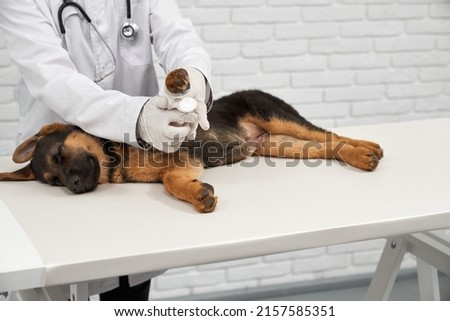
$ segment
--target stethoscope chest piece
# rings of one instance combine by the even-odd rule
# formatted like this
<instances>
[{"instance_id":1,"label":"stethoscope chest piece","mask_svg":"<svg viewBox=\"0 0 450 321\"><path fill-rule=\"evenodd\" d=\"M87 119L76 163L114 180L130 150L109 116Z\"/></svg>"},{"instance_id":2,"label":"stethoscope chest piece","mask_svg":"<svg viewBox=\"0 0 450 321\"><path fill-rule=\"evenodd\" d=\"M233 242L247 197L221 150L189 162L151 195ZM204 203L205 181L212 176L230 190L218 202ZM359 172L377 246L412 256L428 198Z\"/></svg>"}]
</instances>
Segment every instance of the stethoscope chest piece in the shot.
<instances>
[{"instance_id":1,"label":"stethoscope chest piece","mask_svg":"<svg viewBox=\"0 0 450 321\"><path fill-rule=\"evenodd\" d=\"M128 21L124 23L121 29L121 34L122 38L128 40L132 40L136 39L139 30L139 26L133 22L129 21Z\"/></svg>"}]
</instances>

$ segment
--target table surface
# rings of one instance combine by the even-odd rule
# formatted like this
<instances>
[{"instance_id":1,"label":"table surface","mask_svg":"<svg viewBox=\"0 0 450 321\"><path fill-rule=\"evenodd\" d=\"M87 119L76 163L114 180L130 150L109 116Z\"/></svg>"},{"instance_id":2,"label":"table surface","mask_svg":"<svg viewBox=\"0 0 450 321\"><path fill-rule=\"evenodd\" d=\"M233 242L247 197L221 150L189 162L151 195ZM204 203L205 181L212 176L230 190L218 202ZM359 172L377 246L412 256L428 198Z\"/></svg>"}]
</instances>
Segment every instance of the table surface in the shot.
<instances>
[{"instance_id":1,"label":"table surface","mask_svg":"<svg viewBox=\"0 0 450 321\"><path fill-rule=\"evenodd\" d=\"M167 193L161 184L113 184L101 185L93 192L75 196L66 189L33 182L0 182L0 214L2 239L0 243L0 291L85 281L113 276L250 257L435 229L450 227L450 119L431 120L342 128L336 130L339 134L376 141L385 149L385 156L375 172L364 172L344 165L336 161L253 158L235 165L205 170L202 180L213 185L219 198L218 206L212 214L199 214L187 203L176 200ZM6 158L0 158L0 171L9 171L21 167Z\"/></svg>"}]
</instances>

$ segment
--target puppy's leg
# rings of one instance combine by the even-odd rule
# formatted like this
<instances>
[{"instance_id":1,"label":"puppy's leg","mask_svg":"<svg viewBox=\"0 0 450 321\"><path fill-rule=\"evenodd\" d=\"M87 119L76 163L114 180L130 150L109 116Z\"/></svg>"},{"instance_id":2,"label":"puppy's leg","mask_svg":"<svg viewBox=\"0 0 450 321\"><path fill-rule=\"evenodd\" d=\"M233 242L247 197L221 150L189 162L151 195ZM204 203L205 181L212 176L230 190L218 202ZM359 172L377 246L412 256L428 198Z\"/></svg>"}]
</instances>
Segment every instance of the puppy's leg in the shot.
<instances>
[{"instance_id":1,"label":"puppy's leg","mask_svg":"<svg viewBox=\"0 0 450 321\"><path fill-rule=\"evenodd\" d=\"M383 156L383 151L379 145L370 141L358 140L346 137L340 136L332 132L320 129L311 125L303 124L293 121L274 118L268 121L263 120L257 117L250 116L242 119L241 123L244 127L248 127L248 123L255 125L259 128L274 135L286 135L300 140L311 141L316 141L320 143L332 144L338 142L342 142L350 145L354 147L360 147L370 151L380 160Z\"/></svg>"},{"instance_id":2,"label":"puppy's leg","mask_svg":"<svg viewBox=\"0 0 450 321\"><path fill-rule=\"evenodd\" d=\"M374 170L378 166L379 159L372 151L364 147L356 147L343 141L330 141L324 142L301 140L290 136L282 135L269 135L264 136L260 146L255 153L262 156L267 156L302 159L337 159L363 170L370 171Z\"/></svg>"},{"instance_id":3,"label":"puppy's leg","mask_svg":"<svg viewBox=\"0 0 450 321\"><path fill-rule=\"evenodd\" d=\"M162 176L162 181L167 191L171 194L179 199L189 202L196 208L196 210L202 213L208 213L213 211L217 202L217 198L214 194L214 189L211 185L202 182L198 180L204 167L199 163L193 163L194 161L190 160L190 162L183 162L183 165L178 164L167 170Z\"/></svg>"}]
</instances>

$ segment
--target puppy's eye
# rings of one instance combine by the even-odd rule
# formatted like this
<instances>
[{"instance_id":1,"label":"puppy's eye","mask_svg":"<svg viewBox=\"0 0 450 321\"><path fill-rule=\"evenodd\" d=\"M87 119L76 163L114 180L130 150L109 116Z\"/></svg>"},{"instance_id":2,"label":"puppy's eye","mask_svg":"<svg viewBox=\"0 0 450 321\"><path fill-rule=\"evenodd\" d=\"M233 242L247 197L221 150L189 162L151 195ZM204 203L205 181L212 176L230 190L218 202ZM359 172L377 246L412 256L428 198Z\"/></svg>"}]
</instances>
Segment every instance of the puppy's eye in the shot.
<instances>
[{"instance_id":1,"label":"puppy's eye","mask_svg":"<svg viewBox=\"0 0 450 321\"><path fill-rule=\"evenodd\" d=\"M56 151L52 156L53 162L56 164L60 165L62 164L64 160L63 151L63 146L61 145L59 145Z\"/></svg>"}]
</instances>

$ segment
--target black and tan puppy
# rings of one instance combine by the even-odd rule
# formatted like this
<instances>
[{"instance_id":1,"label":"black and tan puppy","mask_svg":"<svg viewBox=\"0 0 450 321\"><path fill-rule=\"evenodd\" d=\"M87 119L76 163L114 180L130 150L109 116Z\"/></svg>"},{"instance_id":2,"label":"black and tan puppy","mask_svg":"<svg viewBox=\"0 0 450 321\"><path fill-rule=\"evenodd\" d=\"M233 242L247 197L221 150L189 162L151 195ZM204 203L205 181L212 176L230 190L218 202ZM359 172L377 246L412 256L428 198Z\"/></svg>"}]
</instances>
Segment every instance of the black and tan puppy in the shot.
<instances>
[{"instance_id":1,"label":"black and tan puppy","mask_svg":"<svg viewBox=\"0 0 450 321\"><path fill-rule=\"evenodd\" d=\"M253 155L294 158L325 159L336 159L368 172L374 170L382 156L382 150L378 144L366 141L342 137L317 127L300 116L296 110L282 100L261 91L253 90L235 93L217 100L208 116L211 126L208 131L198 130L196 140L183 143L182 148L175 153L167 154L151 148L145 149L105 140L91 135L74 126L63 124L51 124L43 127L37 134L18 146L13 156L13 160L18 163L31 162L23 168L14 172L0 174L0 181L17 181L36 180L53 185L65 186L74 193L82 193L92 191L98 184L134 182L162 182L169 193L178 198L193 204L197 211L207 213L214 210L217 200L212 186L199 180L203 169L237 162ZM180 81L179 77L187 77L187 73L178 72L178 75L172 74L166 79L175 91L181 92L189 87L189 80Z\"/></svg>"}]
</instances>

